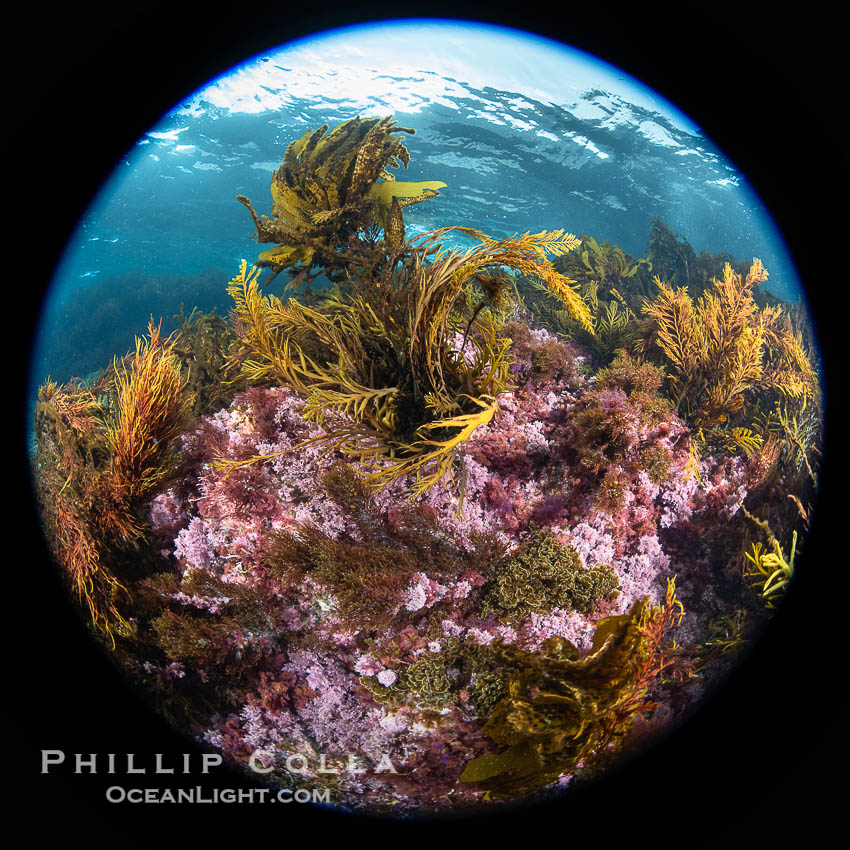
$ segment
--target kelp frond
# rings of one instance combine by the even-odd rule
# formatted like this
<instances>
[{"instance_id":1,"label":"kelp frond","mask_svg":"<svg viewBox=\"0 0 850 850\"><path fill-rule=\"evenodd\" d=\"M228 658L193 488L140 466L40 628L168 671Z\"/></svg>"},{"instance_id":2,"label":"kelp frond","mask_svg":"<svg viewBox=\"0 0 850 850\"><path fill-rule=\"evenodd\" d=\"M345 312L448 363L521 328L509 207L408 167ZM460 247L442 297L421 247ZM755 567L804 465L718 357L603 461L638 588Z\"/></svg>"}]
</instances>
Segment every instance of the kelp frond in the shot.
<instances>
[{"instance_id":1,"label":"kelp frond","mask_svg":"<svg viewBox=\"0 0 850 850\"><path fill-rule=\"evenodd\" d=\"M593 333L594 325L590 310L575 288L575 282L556 271L546 255L562 256L575 249L581 243L574 235L563 230L544 231L534 234L528 232L497 240L474 228L453 226L439 229L423 235L423 246L431 246L447 232L457 231L480 241L485 249L490 251L500 265L506 266L527 276L541 280L550 294L557 299L588 333Z\"/></svg>"},{"instance_id":2,"label":"kelp frond","mask_svg":"<svg viewBox=\"0 0 850 850\"><path fill-rule=\"evenodd\" d=\"M409 490L415 496L442 480L453 487L455 450L480 426L489 423L498 409L495 397L507 387L510 341L499 338L490 317L483 315L468 339L472 351L465 356L452 347L448 314L465 281L477 267L470 266L463 277L435 265L415 266L407 280L408 299L394 299L396 309L381 316L389 301L374 305L361 294L345 300L330 299L317 311L294 300L284 303L274 296L260 295L256 270L249 273L245 262L229 290L235 301L234 320L241 347L237 357L242 377L251 382L273 381L290 388L305 398L304 416L326 429L324 434L310 441L353 458L364 468L366 479L378 487L410 475ZM221 460L222 469L244 464Z\"/></svg>"},{"instance_id":3,"label":"kelp frond","mask_svg":"<svg viewBox=\"0 0 850 850\"><path fill-rule=\"evenodd\" d=\"M609 363L619 349L630 349L636 338L636 317L621 297L617 298L618 290L612 289L613 298L609 301L598 302L594 297L591 303L596 314L594 334L589 334L573 320L565 330L573 339L589 348L598 359L605 363Z\"/></svg>"},{"instance_id":4,"label":"kelp frond","mask_svg":"<svg viewBox=\"0 0 850 850\"><path fill-rule=\"evenodd\" d=\"M656 342L671 368L670 390L679 410L697 426L717 426L726 423L731 415L743 409L750 393L772 388L798 399L802 405L817 394L815 374L800 339L778 321L782 311L777 307L758 308L753 298L753 287L767 279L767 272L755 258L746 276L736 273L729 263L725 264L722 277L713 279L711 287L694 303L685 287L673 288L655 278L658 291L655 298L644 302L643 312L653 320Z\"/></svg>"},{"instance_id":5,"label":"kelp frond","mask_svg":"<svg viewBox=\"0 0 850 850\"><path fill-rule=\"evenodd\" d=\"M822 424L817 405L800 406L791 399L784 398L777 402L773 410L760 417L761 426L765 432L771 434L776 440L795 471L800 471L804 466L812 484L817 485L817 475L809 456L817 454Z\"/></svg>"},{"instance_id":6,"label":"kelp frond","mask_svg":"<svg viewBox=\"0 0 850 850\"><path fill-rule=\"evenodd\" d=\"M274 172L271 183L272 216L258 215L247 197L238 194L237 199L248 208L255 225L257 242L276 244L259 255L255 265L271 268L275 274L299 264L304 271L316 264L326 270L343 267L338 254L356 234L376 224L387 229L387 241L396 245L403 241L402 207L434 197L446 184L440 181L398 182L387 168L407 166L411 157L397 133L414 134L414 129L398 126L390 116L382 118L355 118L344 121L328 132L328 124L306 132L287 147L280 167Z\"/></svg>"},{"instance_id":7,"label":"kelp frond","mask_svg":"<svg viewBox=\"0 0 850 850\"><path fill-rule=\"evenodd\" d=\"M751 552L745 553L746 557L754 566L744 573L746 577L754 579L759 586L760 595L764 598L768 607L772 608L776 597L783 593L793 576L797 537L797 532L793 531L790 555L787 560L778 543L774 545L774 552L767 552L760 542L753 543Z\"/></svg>"},{"instance_id":8,"label":"kelp frond","mask_svg":"<svg viewBox=\"0 0 850 850\"><path fill-rule=\"evenodd\" d=\"M641 268L647 268L651 270L651 263L644 259L633 259L617 246L606 241L601 247L593 236L586 236L581 239L583 249L580 253L581 260L585 268L594 278L597 282L606 284L612 287L627 279L635 277Z\"/></svg>"},{"instance_id":9,"label":"kelp frond","mask_svg":"<svg viewBox=\"0 0 850 850\"><path fill-rule=\"evenodd\" d=\"M527 274L537 274L583 322L591 322L587 307L564 278L554 272L545 255L571 250L575 238L561 230L496 240L469 228L444 228L414 239L409 258L383 283L351 276L347 294L336 293L315 309L292 299L287 302L259 291L257 270L248 271L246 261L228 289L236 304L232 316L239 342L232 361L241 368L240 377L252 383L273 382L289 387L305 399L304 415L324 428L325 433L310 440L354 459L373 486L382 487L407 476L409 492L415 497L442 481L463 499L462 480L454 470L458 450L477 428L488 425L498 409L497 396L508 388L511 340L500 338L491 310L500 310L511 291L495 272L505 267ZM481 244L465 251L446 251L438 241L443 234L455 229L477 238ZM472 286L480 286L485 299L460 326L455 308L467 302ZM268 458L220 462L220 468L229 468Z\"/></svg>"},{"instance_id":10,"label":"kelp frond","mask_svg":"<svg viewBox=\"0 0 850 850\"><path fill-rule=\"evenodd\" d=\"M692 300L688 295L685 287L674 289L665 284L656 276L654 280L659 290L655 299L645 304L643 311L656 321L657 343L676 372L678 385L682 385L687 389L698 378L701 348L701 337L697 318Z\"/></svg>"},{"instance_id":11,"label":"kelp frond","mask_svg":"<svg viewBox=\"0 0 850 850\"><path fill-rule=\"evenodd\" d=\"M550 292L543 284L524 277L521 283L530 288L525 306L544 326L568 337L592 352L595 360L607 365L621 349L636 350L640 340L636 316L623 295L613 286L607 287L607 298L601 298L599 281L595 279L583 281L576 291L592 316L592 329L588 330L581 320L567 309L559 309L551 303L551 298L539 297ZM563 262L554 264L557 269L563 269L567 265Z\"/></svg>"},{"instance_id":12,"label":"kelp frond","mask_svg":"<svg viewBox=\"0 0 850 850\"><path fill-rule=\"evenodd\" d=\"M683 468L683 478L694 478L699 484L703 483L700 466L700 459L701 453L705 446L705 439L702 429L698 429L690 434L688 449L688 457Z\"/></svg>"},{"instance_id":13,"label":"kelp frond","mask_svg":"<svg viewBox=\"0 0 850 850\"><path fill-rule=\"evenodd\" d=\"M734 427L728 432L726 445L727 449L739 451L747 457L751 457L760 451L764 444L764 439L761 435L753 433L751 429L742 427Z\"/></svg>"},{"instance_id":14,"label":"kelp frond","mask_svg":"<svg viewBox=\"0 0 850 850\"><path fill-rule=\"evenodd\" d=\"M69 581L72 591L86 607L92 627L107 637L114 647L116 632L126 637L132 635L133 628L119 610L119 603L129 600L128 590L115 576L102 559L103 542L90 520L67 499L63 499L55 506L56 516L55 535L53 542L57 559Z\"/></svg>"},{"instance_id":15,"label":"kelp frond","mask_svg":"<svg viewBox=\"0 0 850 850\"><path fill-rule=\"evenodd\" d=\"M646 598L635 603L628 615L608 617L598 621L590 652L583 657L565 638L549 638L541 652L531 653L496 641L493 650L511 671L505 696L497 702L484 727L485 733L502 749L499 753L480 756L468 762L460 780L475 783L495 797L508 798L540 789L581 765L586 768L621 745L637 713L655 710L650 691L671 664L676 647L669 633L680 624L684 612L675 594L675 582L669 581L665 600L658 606L651 606Z\"/></svg>"}]
</instances>

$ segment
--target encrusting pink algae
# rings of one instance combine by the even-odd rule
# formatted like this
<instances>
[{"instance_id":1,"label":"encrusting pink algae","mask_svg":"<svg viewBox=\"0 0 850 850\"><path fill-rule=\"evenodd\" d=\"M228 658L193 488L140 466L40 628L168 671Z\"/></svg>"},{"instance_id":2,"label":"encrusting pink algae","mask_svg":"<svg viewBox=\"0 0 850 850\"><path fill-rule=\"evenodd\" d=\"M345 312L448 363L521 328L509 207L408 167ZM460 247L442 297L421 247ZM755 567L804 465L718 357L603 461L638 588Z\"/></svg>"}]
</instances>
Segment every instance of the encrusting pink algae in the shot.
<instances>
[{"instance_id":1,"label":"encrusting pink algae","mask_svg":"<svg viewBox=\"0 0 850 850\"><path fill-rule=\"evenodd\" d=\"M624 462L621 507L613 514L598 509L600 480L575 463L576 437L566 426L594 386L571 366L569 377L537 375L533 355L556 338L544 329L532 332L514 371L516 388L498 397L500 411L490 424L477 430L461 450L467 488L462 517L456 516L458 497L441 488L432 488L417 504L458 547L474 547L479 536L491 533L509 557L533 529L548 529L557 542L575 552L584 570L608 564L616 576L617 594L584 612L564 607L542 608L510 623L496 612L481 617L481 593L489 576L471 567L452 575L430 575L427 561L408 577L393 599L384 601L396 615L381 631L340 614L333 589L306 574L296 585L272 584L281 638L265 659L260 677L231 710L214 718L202 737L243 765L254 751L304 755L311 766L305 776L323 779L316 771L321 754L339 766L354 752L374 767L386 755L398 772L332 774L336 792L365 806L387 804L433 808L451 791L453 803L480 798L480 790L457 779L469 759L492 750L469 695L485 674L445 669L447 699L440 708L418 704L415 692L390 691L417 661L441 658L449 644L488 647L496 640L533 652L553 638L564 638L582 651L589 650L597 621L612 615L624 615L645 596L655 605L664 598L669 577L678 575L677 595L686 601L693 590L688 577L693 564L677 560L675 542L692 534L693 524L721 525L736 513L746 492L746 469L740 458L720 463L710 456L700 461L704 487L682 473L688 458L687 444L676 441L687 429L671 410L668 420L645 424L626 418L624 441L631 447L662 449L670 455L669 477L656 484L641 467ZM358 539L357 518L328 495L322 479L337 461L314 445L277 457L272 463L225 472L212 468L214 458L279 453L314 435L318 427L302 418L303 401L290 390L253 388L182 437L194 473L154 499L150 509L151 526L162 553L180 578L203 572L216 578L219 596L176 594L170 597L187 611L215 614L227 607L227 587L269 584L268 542L276 533L310 527L331 540ZM375 516L390 524L404 500L405 481L400 480L370 496ZM229 638L234 644L263 638L239 632ZM695 629L688 613L679 640ZM375 701L376 690L387 698Z\"/></svg>"}]
</instances>

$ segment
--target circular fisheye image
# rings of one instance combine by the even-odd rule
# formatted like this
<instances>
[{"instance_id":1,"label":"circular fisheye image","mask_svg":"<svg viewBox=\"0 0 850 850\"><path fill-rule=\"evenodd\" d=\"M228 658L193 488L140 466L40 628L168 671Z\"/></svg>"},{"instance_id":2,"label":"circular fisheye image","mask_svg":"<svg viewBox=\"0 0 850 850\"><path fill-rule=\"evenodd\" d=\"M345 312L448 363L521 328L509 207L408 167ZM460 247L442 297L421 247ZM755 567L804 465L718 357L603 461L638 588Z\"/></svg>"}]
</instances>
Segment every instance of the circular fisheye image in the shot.
<instances>
[{"instance_id":1,"label":"circular fisheye image","mask_svg":"<svg viewBox=\"0 0 850 850\"><path fill-rule=\"evenodd\" d=\"M824 417L818 346L802 287L781 235L747 179L685 114L628 74L576 49L521 31L469 22L410 19L331 30L256 56L192 93L138 139L93 201L64 252L45 301L30 367L30 460L45 540L92 634L168 723L248 777L342 810L401 817L494 811L580 789L680 725L738 663L792 589L817 494Z\"/></svg>"}]
</instances>

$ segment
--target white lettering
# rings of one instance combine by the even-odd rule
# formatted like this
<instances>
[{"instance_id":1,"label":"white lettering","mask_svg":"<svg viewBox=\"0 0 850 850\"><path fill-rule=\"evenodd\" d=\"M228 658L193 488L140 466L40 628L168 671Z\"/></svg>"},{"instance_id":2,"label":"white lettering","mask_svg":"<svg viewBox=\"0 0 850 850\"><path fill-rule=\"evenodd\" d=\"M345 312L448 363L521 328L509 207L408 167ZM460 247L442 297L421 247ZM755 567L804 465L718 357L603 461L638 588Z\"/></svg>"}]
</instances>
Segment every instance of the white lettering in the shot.
<instances>
[{"instance_id":1,"label":"white lettering","mask_svg":"<svg viewBox=\"0 0 850 850\"><path fill-rule=\"evenodd\" d=\"M251 755L249 759L249 765L253 771L262 774L267 774L273 770L273 756L272 754L262 750L256 750ZM269 762L268 766L263 766L259 760L261 756L268 758Z\"/></svg>"},{"instance_id":2,"label":"white lettering","mask_svg":"<svg viewBox=\"0 0 850 850\"><path fill-rule=\"evenodd\" d=\"M339 770L334 768L328 768L326 764L326 758L325 754L320 754L320 761L318 771L318 773L337 774L339 773Z\"/></svg>"},{"instance_id":3,"label":"white lettering","mask_svg":"<svg viewBox=\"0 0 850 850\"><path fill-rule=\"evenodd\" d=\"M114 803L123 802L126 796L124 789L119 786L112 786L106 790L106 798L108 802ZM118 796L116 797L116 792Z\"/></svg>"},{"instance_id":4,"label":"white lettering","mask_svg":"<svg viewBox=\"0 0 850 850\"><path fill-rule=\"evenodd\" d=\"M209 773L209 768L212 766L216 767L221 765L223 760L222 756L219 754L212 754L206 753L202 755L202 760L203 764L202 773L206 774Z\"/></svg>"},{"instance_id":5,"label":"white lettering","mask_svg":"<svg viewBox=\"0 0 850 850\"><path fill-rule=\"evenodd\" d=\"M42 750L42 765L41 774L48 773L48 765L60 764L65 761L65 756L63 751L57 750Z\"/></svg>"},{"instance_id":6,"label":"white lettering","mask_svg":"<svg viewBox=\"0 0 850 850\"><path fill-rule=\"evenodd\" d=\"M84 759L82 754L76 754L75 757L76 764L75 773L80 775L83 766L90 768L88 772L93 774L97 773L96 766L96 762L97 758L96 754L89 754L89 759Z\"/></svg>"},{"instance_id":7,"label":"white lettering","mask_svg":"<svg viewBox=\"0 0 850 850\"><path fill-rule=\"evenodd\" d=\"M394 773L398 772L390 760L389 755L385 753L382 756L378 764L375 768L375 772L378 773L388 771Z\"/></svg>"},{"instance_id":8,"label":"white lettering","mask_svg":"<svg viewBox=\"0 0 850 850\"><path fill-rule=\"evenodd\" d=\"M301 774L305 773L307 768L306 759L302 756L298 754L292 754L286 758L286 768L289 772ZM297 769L293 765L293 761L297 759L300 765Z\"/></svg>"}]
</instances>

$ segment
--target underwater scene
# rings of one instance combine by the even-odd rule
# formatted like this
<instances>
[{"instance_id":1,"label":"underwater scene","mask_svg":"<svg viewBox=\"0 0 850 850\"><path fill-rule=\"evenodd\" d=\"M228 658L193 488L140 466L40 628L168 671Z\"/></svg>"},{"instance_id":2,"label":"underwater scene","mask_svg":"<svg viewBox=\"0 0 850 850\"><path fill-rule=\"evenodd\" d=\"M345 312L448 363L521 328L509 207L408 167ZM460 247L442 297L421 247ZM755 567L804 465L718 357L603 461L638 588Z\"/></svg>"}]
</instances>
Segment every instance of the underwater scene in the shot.
<instances>
[{"instance_id":1,"label":"underwater scene","mask_svg":"<svg viewBox=\"0 0 850 850\"><path fill-rule=\"evenodd\" d=\"M337 809L401 817L487 811L572 793L681 725L739 663L792 590L818 490L824 419L819 350L803 291L780 233L743 174L677 108L618 69L553 41L497 27L419 21L335 30L256 57L197 90L139 139L93 201L66 250L43 308L30 374L30 461L44 533L60 574L94 637L166 722L246 776L274 788L306 787Z\"/></svg>"}]
</instances>

